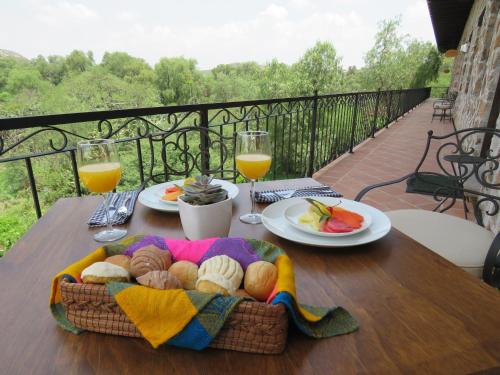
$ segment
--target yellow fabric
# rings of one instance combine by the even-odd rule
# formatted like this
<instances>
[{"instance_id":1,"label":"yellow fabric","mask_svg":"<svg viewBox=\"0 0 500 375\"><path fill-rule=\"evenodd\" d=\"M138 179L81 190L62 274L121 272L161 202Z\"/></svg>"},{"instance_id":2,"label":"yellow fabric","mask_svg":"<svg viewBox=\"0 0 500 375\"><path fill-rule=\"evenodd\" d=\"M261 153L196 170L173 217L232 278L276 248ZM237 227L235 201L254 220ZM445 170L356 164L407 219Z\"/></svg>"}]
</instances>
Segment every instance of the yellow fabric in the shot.
<instances>
[{"instance_id":1,"label":"yellow fabric","mask_svg":"<svg viewBox=\"0 0 500 375\"><path fill-rule=\"evenodd\" d=\"M82 259L72 264L65 269L54 277L52 281L52 287L50 299L50 305L56 304L61 302L61 294L59 285L61 277L64 275L69 275L76 279L80 276L81 272L87 267L96 262L103 261L106 257L106 253L104 248L100 247L93 252Z\"/></svg>"},{"instance_id":2,"label":"yellow fabric","mask_svg":"<svg viewBox=\"0 0 500 375\"><path fill-rule=\"evenodd\" d=\"M293 265L290 259L287 255L279 255L276 259L275 264L278 270L278 278L277 283L273 292L273 296L274 295L280 292L286 292L290 293L297 302L297 297L296 293L294 273L293 269ZM298 304L296 306L304 318L311 322L315 322L321 320L322 318L315 315L306 310Z\"/></svg>"},{"instance_id":3,"label":"yellow fabric","mask_svg":"<svg viewBox=\"0 0 500 375\"><path fill-rule=\"evenodd\" d=\"M136 325L143 336L156 348L180 332L191 320L198 312L188 296L183 290L161 290L139 286L132 286L123 290L115 295L115 299L131 321Z\"/></svg>"}]
</instances>

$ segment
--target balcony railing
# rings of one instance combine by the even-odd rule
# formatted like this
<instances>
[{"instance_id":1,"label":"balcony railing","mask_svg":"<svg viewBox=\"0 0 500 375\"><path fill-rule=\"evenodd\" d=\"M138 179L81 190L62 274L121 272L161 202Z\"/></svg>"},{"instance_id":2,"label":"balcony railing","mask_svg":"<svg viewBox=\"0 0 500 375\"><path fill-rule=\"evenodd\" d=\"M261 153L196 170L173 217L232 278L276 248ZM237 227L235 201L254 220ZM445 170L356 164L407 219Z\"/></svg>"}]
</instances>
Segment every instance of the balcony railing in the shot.
<instances>
[{"instance_id":1,"label":"balcony railing","mask_svg":"<svg viewBox=\"0 0 500 375\"><path fill-rule=\"evenodd\" d=\"M59 157L59 168L70 169L74 195L81 196L82 190L78 177L75 146L79 140L95 138L112 138L118 141L121 155L135 153L136 157L125 160L124 177L131 183L141 184L156 183L200 173L213 175L219 178L236 181L238 175L235 168L234 153L236 132L242 130L267 130L271 134L273 157L273 163L269 178L275 179L309 176L342 154L353 151L353 147L370 137L374 137L376 132L401 116L429 97L431 88L323 95L277 99L102 111L0 119L0 167L5 163L24 163L37 217L42 216L36 175L44 172L33 167L42 158ZM57 168L55 161L49 168Z\"/></svg>"}]
</instances>

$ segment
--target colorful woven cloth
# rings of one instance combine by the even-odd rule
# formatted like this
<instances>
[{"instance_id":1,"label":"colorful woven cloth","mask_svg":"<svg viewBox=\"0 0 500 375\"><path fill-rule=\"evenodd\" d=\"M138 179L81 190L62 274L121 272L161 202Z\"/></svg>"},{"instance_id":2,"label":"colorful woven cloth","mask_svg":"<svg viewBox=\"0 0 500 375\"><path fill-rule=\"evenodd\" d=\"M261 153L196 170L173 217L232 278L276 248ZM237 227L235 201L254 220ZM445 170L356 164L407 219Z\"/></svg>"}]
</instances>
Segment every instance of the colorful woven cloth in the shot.
<instances>
[{"instance_id":1,"label":"colorful woven cloth","mask_svg":"<svg viewBox=\"0 0 500 375\"><path fill-rule=\"evenodd\" d=\"M133 236L115 244L100 247L88 256L66 268L53 278L50 305L52 313L59 325L65 329L74 333L83 332L67 320L61 303L60 286L61 280L76 282L84 268L111 255L122 254L132 255L136 250L146 245L153 244L161 249L170 251L175 261L186 260L199 264L214 255L226 255L238 261L245 271L249 264L258 260L262 260L274 263L278 270L278 281L267 303L284 304L298 329L307 335L317 338L329 337L352 332L358 328L356 320L344 309L338 306L327 308L299 304L297 300L292 262L283 250L268 242L257 240L238 238L223 238L194 241L167 239L156 236ZM164 343L176 346L200 350L207 347L222 327L234 308L244 298L238 297L225 297L220 295L181 290L158 290L131 283L107 283L108 289L127 316L136 326L147 341L155 348Z\"/></svg>"}]
</instances>

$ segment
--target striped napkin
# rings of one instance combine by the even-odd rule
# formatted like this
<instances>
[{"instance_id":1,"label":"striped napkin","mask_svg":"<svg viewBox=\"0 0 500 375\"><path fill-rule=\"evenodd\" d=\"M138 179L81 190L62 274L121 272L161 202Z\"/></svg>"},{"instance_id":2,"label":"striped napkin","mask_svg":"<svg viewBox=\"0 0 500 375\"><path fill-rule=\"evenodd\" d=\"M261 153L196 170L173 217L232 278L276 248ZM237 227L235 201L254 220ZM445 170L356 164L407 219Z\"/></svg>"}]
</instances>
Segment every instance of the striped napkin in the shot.
<instances>
[{"instance_id":1,"label":"striped napkin","mask_svg":"<svg viewBox=\"0 0 500 375\"><path fill-rule=\"evenodd\" d=\"M112 225L119 225L123 224L132 216L136 200L141 190L134 190L136 191L118 192L112 194L111 201L116 209L117 210L121 207L126 203L127 210L128 210L127 214L120 214L116 211L111 219ZM88 222L89 227L97 227L106 225L105 203L101 201L101 203L89 219Z\"/></svg>"},{"instance_id":2,"label":"striped napkin","mask_svg":"<svg viewBox=\"0 0 500 375\"><path fill-rule=\"evenodd\" d=\"M272 203L284 199L295 197L342 197L342 195L328 186L310 186L294 189L283 189L267 190L263 191L255 192L255 198L256 202L263 203Z\"/></svg>"}]
</instances>

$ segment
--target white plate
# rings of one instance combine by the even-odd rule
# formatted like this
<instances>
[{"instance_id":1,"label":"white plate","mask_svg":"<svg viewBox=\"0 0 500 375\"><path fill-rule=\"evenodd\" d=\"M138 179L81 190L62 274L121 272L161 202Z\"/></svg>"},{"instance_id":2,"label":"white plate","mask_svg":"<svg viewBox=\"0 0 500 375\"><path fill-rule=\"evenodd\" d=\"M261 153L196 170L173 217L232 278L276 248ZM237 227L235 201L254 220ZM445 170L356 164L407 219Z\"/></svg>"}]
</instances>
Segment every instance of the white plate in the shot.
<instances>
[{"instance_id":1,"label":"white plate","mask_svg":"<svg viewBox=\"0 0 500 375\"><path fill-rule=\"evenodd\" d=\"M287 207L284 213L284 216L293 227L310 234L325 237L340 237L354 235L367 229L371 225L372 219L370 213L362 206L357 205L353 201L336 198L336 201L333 205L355 212L363 216L364 220L361 227L350 232L340 233L321 232L314 229L311 226L307 224L300 223L299 219L303 214L307 212L310 206L310 203L303 199L295 204Z\"/></svg>"},{"instance_id":2,"label":"white plate","mask_svg":"<svg viewBox=\"0 0 500 375\"><path fill-rule=\"evenodd\" d=\"M290 198L272 204L265 208L262 214L262 220L265 227L274 234L278 236L294 242L314 246L331 248L338 247L347 247L363 245L377 240L385 236L391 230L391 224L389 219L384 213L377 209L362 203L349 200L342 198L342 202L348 204L352 204L353 211L360 212L366 212L372 217L372 224L365 230L352 236L336 237L324 237L311 234L304 232L293 227L284 216L284 213L287 208L300 202L304 198ZM328 205L333 205L338 203L338 198L330 197L314 197L319 201Z\"/></svg>"},{"instance_id":3,"label":"white plate","mask_svg":"<svg viewBox=\"0 0 500 375\"><path fill-rule=\"evenodd\" d=\"M152 186L144 190L139 194L138 199L141 204L147 207L157 210L167 212L178 212L178 202L172 202L162 201L161 198L163 196L165 189L175 184L179 185L183 184L184 179L181 179ZM239 191L238 187L233 183L223 180L213 179L212 183L221 185L227 191L230 198L234 199L238 195Z\"/></svg>"}]
</instances>

